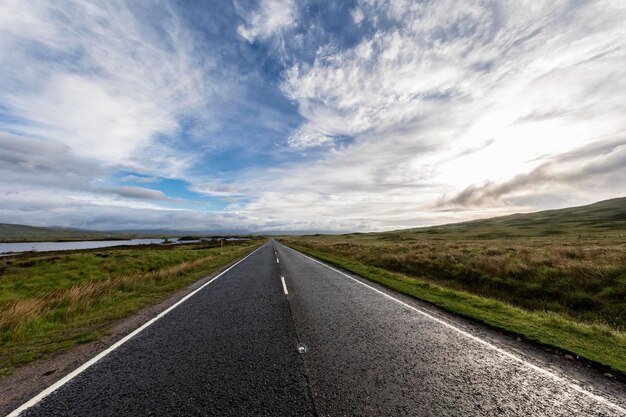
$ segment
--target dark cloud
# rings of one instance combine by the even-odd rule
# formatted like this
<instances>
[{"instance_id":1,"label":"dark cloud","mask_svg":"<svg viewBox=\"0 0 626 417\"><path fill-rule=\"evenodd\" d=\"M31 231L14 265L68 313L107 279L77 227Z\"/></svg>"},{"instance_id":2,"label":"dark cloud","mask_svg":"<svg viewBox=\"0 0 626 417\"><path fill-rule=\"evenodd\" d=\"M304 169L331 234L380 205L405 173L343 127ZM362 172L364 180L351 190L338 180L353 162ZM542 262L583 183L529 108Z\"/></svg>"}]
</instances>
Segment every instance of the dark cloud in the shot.
<instances>
[{"instance_id":1,"label":"dark cloud","mask_svg":"<svg viewBox=\"0 0 626 417\"><path fill-rule=\"evenodd\" d=\"M492 182L488 182L483 185L471 185L451 198L444 198L437 203L438 207L447 206L463 206L467 207L476 206L481 206L495 203L504 196L523 188L527 190L539 184L543 184L551 179L548 168L551 164L547 163L526 174L521 174L508 181L498 184Z\"/></svg>"},{"instance_id":2,"label":"dark cloud","mask_svg":"<svg viewBox=\"0 0 626 417\"><path fill-rule=\"evenodd\" d=\"M94 177L107 171L101 165L94 161L86 158L81 158L73 154L68 146L60 143L36 140L0 132L0 171L4 184L19 184L57 186L65 188L85 188Z\"/></svg>"},{"instance_id":3,"label":"dark cloud","mask_svg":"<svg viewBox=\"0 0 626 417\"><path fill-rule=\"evenodd\" d=\"M535 110L517 119L515 123L521 124L529 122L538 122L566 117L571 117L577 113L566 108L562 109L545 109Z\"/></svg>"},{"instance_id":4,"label":"dark cloud","mask_svg":"<svg viewBox=\"0 0 626 417\"><path fill-rule=\"evenodd\" d=\"M527 173L516 175L510 180L500 183L490 182L480 185L471 185L452 197L444 197L439 200L436 207L477 207L501 203L506 198L518 193L533 194L541 194L541 190L547 186L557 188L565 186L582 188L592 185L596 187L609 186L613 187L626 179L626 137L607 141L599 141L564 154L558 156Z\"/></svg>"},{"instance_id":5,"label":"dark cloud","mask_svg":"<svg viewBox=\"0 0 626 417\"><path fill-rule=\"evenodd\" d=\"M492 138L479 145L475 147L466 148L455 155L455 157L459 157L471 154L482 150L486 148L495 142L496 141Z\"/></svg>"},{"instance_id":6,"label":"dark cloud","mask_svg":"<svg viewBox=\"0 0 626 417\"><path fill-rule=\"evenodd\" d=\"M155 190L141 187L129 186L123 186L119 187L115 187L109 188L102 190L104 191L116 194L121 197L136 199L155 200L165 200L166 198L165 194L159 190Z\"/></svg>"}]
</instances>

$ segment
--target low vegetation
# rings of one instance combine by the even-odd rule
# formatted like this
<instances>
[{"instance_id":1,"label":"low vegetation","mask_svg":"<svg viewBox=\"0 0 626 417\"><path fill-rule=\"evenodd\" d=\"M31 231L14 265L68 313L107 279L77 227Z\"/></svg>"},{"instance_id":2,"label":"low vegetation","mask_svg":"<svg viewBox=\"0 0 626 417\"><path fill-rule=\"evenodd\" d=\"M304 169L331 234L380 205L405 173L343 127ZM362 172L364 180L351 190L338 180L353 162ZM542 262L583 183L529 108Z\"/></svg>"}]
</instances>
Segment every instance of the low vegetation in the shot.
<instances>
[{"instance_id":1,"label":"low vegetation","mask_svg":"<svg viewBox=\"0 0 626 417\"><path fill-rule=\"evenodd\" d=\"M222 249L219 242L206 242L185 245L111 248L73 252L35 253L0 258L0 377L10 374L17 365L29 362L52 352L92 340L104 334L113 321L128 316L144 306L156 303L201 277L253 250L262 240L226 241Z\"/></svg>"},{"instance_id":2,"label":"low vegetation","mask_svg":"<svg viewBox=\"0 0 626 417\"><path fill-rule=\"evenodd\" d=\"M616 199L589 206L442 226L385 233L292 237L282 238L283 242L399 291L423 299L460 314L521 335L538 342L558 347L626 373L626 221L626 199Z\"/></svg>"}]
</instances>

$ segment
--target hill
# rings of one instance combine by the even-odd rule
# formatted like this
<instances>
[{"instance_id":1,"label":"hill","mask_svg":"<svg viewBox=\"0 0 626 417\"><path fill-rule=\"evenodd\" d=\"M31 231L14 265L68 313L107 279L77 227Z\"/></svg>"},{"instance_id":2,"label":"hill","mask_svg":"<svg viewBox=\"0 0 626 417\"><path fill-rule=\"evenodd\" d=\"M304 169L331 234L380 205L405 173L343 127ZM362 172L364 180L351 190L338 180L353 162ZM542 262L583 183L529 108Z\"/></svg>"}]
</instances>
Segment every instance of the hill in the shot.
<instances>
[{"instance_id":1,"label":"hill","mask_svg":"<svg viewBox=\"0 0 626 417\"><path fill-rule=\"evenodd\" d=\"M105 240L123 240L137 238L147 239L148 238L157 238L192 237L196 238L232 236L251 236L250 232L243 230L220 230L198 231L167 229L161 229L100 231L72 228L50 227L40 227L16 224L12 224L0 223L0 242L24 242L49 241Z\"/></svg>"},{"instance_id":2,"label":"hill","mask_svg":"<svg viewBox=\"0 0 626 417\"><path fill-rule=\"evenodd\" d=\"M38 227L25 225L0 223L0 242L48 241L88 240L125 239L133 237L127 233L105 232L86 230L51 227Z\"/></svg>"},{"instance_id":3,"label":"hill","mask_svg":"<svg viewBox=\"0 0 626 417\"><path fill-rule=\"evenodd\" d=\"M543 211L531 213L521 213L505 216L444 225L400 230L387 233L442 235L455 236L469 238L537 237L554 235L602 233L615 232L626 232L626 197L602 201L589 205L560 209Z\"/></svg>"}]
</instances>

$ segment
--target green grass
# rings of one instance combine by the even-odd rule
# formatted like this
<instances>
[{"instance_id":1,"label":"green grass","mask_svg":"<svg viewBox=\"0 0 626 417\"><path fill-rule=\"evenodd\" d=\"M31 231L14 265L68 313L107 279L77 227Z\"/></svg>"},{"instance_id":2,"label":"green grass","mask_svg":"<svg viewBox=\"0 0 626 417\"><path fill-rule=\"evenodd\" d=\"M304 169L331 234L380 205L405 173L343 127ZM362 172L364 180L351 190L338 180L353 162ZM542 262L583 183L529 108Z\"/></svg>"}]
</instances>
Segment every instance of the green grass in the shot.
<instances>
[{"instance_id":1,"label":"green grass","mask_svg":"<svg viewBox=\"0 0 626 417\"><path fill-rule=\"evenodd\" d=\"M105 334L114 321L129 316L141 308L166 299L169 295L224 265L241 257L260 245L261 239L226 243L221 254L218 242L169 246L110 248L85 251L26 254L15 257L0 258L0 377L11 374L16 366L38 359L50 353L93 340Z\"/></svg>"},{"instance_id":2,"label":"green grass","mask_svg":"<svg viewBox=\"0 0 626 417\"><path fill-rule=\"evenodd\" d=\"M457 290L444 287L431 282L427 279L409 276L364 264L353 259L320 250L307 245L305 239L283 238L282 242L298 250L371 280L391 289L431 303L452 312L487 324L493 327L520 335L530 340L567 351L606 366L617 372L626 374L626 332L616 330L605 325L582 323L557 313L546 311L528 311L504 302Z\"/></svg>"},{"instance_id":3,"label":"green grass","mask_svg":"<svg viewBox=\"0 0 626 417\"><path fill-rule=\"evenodd\" d=\"M498 239L470 239L458 237L432 238L416 235L365 234L338 236L318 236L291 238L293 242L323 252L358 261L365 265L424 279L442 286L500 300L530 311L548 311L567 316L577 321L603 324L619 330L626 330L626 236L604 236L582 239L572 236Z\"/></svg>"}]
</instances>

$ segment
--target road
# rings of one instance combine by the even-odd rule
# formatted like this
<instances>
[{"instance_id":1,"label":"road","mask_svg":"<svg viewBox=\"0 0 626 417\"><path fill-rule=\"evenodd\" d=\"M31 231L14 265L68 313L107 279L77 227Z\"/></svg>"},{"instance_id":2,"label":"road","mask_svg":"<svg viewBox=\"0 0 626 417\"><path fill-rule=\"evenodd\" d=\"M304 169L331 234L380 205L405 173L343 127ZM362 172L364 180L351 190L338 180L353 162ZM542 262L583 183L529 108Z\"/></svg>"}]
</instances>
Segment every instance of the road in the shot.
<instances>
[{"instance_id":1,"label":"road","mask_svg":"<svg viewBox=\"0 0 626 417\"><path fill-rule=\"evenodd\" d=\"M615 416L626 415L622 398L610 397L591 387L582 388L567 372L547 371L547 365L506 349L446 319L318 262L272 240L163 315L115 346L95 363L76 372L18 410L21 416L245 416L249 415L340 416L357 415L466 416ZM304 347L307 353L300 353L298 347Z\"/></svg>"}]
</instances>

